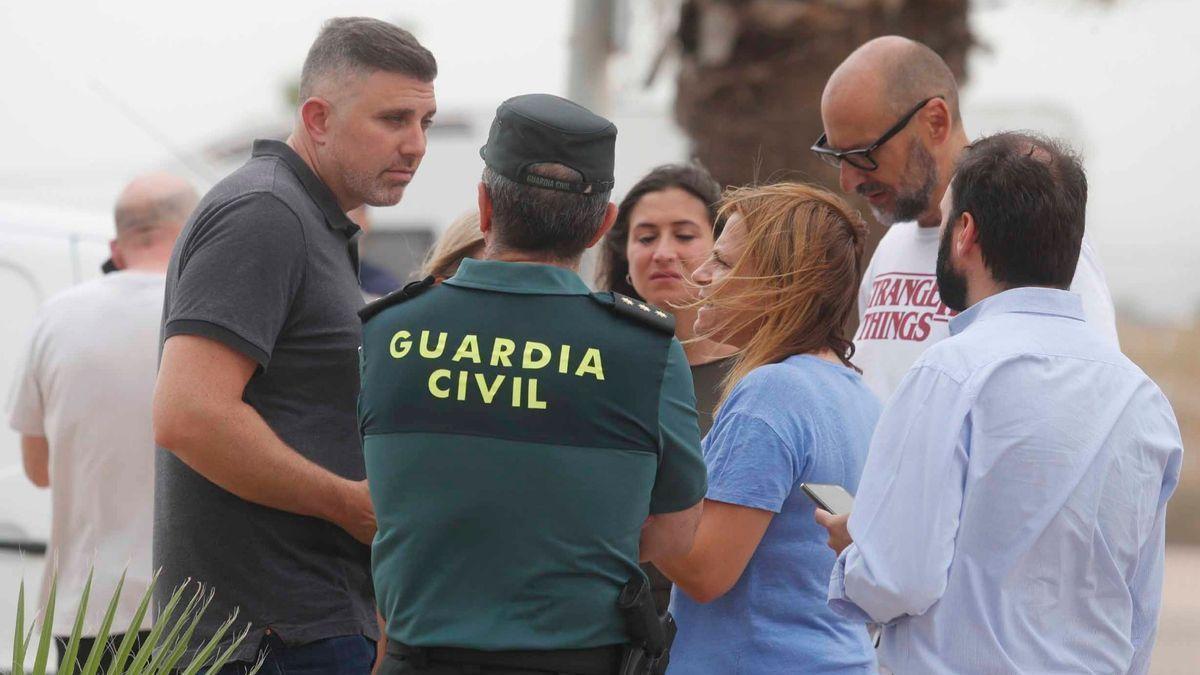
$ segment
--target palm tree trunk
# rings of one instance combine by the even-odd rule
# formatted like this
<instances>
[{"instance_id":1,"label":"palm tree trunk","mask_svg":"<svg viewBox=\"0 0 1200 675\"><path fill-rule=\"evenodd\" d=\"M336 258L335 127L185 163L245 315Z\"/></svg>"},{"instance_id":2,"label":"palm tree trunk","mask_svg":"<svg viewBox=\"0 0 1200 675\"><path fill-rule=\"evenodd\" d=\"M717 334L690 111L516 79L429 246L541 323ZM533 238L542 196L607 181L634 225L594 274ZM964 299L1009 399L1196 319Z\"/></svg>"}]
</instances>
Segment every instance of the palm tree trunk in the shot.
<instances>
[{"instance_id":1,"label":"palm tree trunk","mask_svg":"<svg viewBox=\"0 0 1200 675\"><path fill-rule=\"evenodd\" d=\"M966 55L973 42L967 23L968 0L687 0L682 4L678 35L681 57L674 116L693 143L693 153L725 186L786 179L820 183L836 190L836 174L809 153L809 147L823 131L819 110L820 97L828 75L854 48L877 35L900 34L923 42L943 56L961 82L965 75Z\"/></svg>"}]
</instances>

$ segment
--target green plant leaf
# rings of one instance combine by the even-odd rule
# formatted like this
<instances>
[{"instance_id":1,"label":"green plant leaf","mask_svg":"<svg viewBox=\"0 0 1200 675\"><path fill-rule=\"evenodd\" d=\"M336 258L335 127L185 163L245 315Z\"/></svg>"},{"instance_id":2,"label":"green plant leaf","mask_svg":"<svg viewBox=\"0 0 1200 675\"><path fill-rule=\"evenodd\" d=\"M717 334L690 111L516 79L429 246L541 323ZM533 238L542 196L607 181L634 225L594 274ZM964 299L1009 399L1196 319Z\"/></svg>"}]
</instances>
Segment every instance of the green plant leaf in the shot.
<instances>
[{"instance_id":1,"label":"green plant leaf","mask_svg":"<svg viewBox=\"0 0 1200 675\"><path fill-rule=\"evenodd\" d=\"M147 637L139 647L126 672L132 674L138 674L142 673L155 649L166 626L172 625L175 610L190 583L190 578L177 588L176 588L165 607L160 611Z\"/></svg>"},{"instance_id":2,"label":"green plant leaf","mask_svg":"<svg viewBox=\"0 0 1200 675\"><path fill-rule=\"evenodd\" d=\"M198 583L196 590L179 616L174 619L166 636L160 639L159 648L155 650L144 672L151 673L158 672L162 663L169 658L177 649L181 634L185 632L187 627L194 625L198 613L197 608L201 606L204 596L204 590L202 585Z\"/></svg>"},{"instance_id":3,"label":"green plant leaf","mask_svg":"<svg viewBox=\"0 0 1200 675\"><path fill-rule=\"evenodd\" d=\"M28 639L22 639L24 628L24 620L25 589L22 577L19 587L16 621L14 636L13 657L11 671L14 675L24 675L24 669L25 649Z\"/></svg>"},{"instance_id":4,"label":"green plant leaf","mask_svg":"<svg viewBox=\"0 0 1200 675\"><path fill-rule=\"evenodd\" d=\"M42 629L34 665L34 675L45 673L50 646L53 640L52 629L56 598L57 570L52 576L48 598L42 620Z\"/></svg>"},{"instance_id":5,"label":"green plant leaf","mask_svg":"<svg viewBox=\"0 0 1200 675\"><path fill-rule=\"evenodd\" d=\"M128 628L111 662L108 673L124 673L123 668L136 640L145 616L149 608L161 570L155 572Z\"/></svg>"},{"instance_id":6,"label":"green plant leaf","mask_svg":"<svg viewBox=\"0 0 1200 675\"><path fill-rule=\"evenodd\" d=\"M89 598L93 581L94 569L89 571L89 575L87 580L76 611L76 618L69 639L68 645L60 663L65 664L64 669L74 673L80 641L82 637L83 627Z\"/></svg>"},{"instance_id":7,"label":"green plant leaf","mask_svg":"<svg viewBox=\"0 0 1200 675\"><path fill-rule=\"evenodd\" d=\"M110 601L95 639L92 651L80 672L80 675L96 675L105 651L100 646L106 646L109 638L111 629L126 578L127 573L123 572L117 584L113 595Z\"/></svg>"},{"instance_id":8,"label":"green plant leaf","mask_svg":"<svg viewBox=\"0 0 1200 675\"><path fill-rule=\"evenodd\" d=\"M214 592L210 589L202 603L193 616L187 629L177 641L174 647L158 666L155 672L164 675L171 675L176 665L181 659L191 642L195 630L200 620L206 612L214 596ZM198 592L203 593L202 585Z\"/></svg>"},{"instance_id":9,"label":"green plant leaf","mask_svg":"<svg viewBox=\"0 0 1200 675\"><path fill-rule=\"evenodd\" d=\"M250 628L249 623L243 632L235 638L229 648L222 654L213 660L212 656L215 652L221 640L235 622L238 612L236 608L232 615L224 621L214 634L193 656L188 666L180 675L196 675L205 665L210 665L209 673L215 673L228 659L245 638Z\"/></svg>"},{"instance_id":10,"label":"green plant leaf","mask_svg":"<svg viewBox=\"0 0 1200 675\"><path fill-rule=\"evenodd\" d=\"M216 659L212 663L204 675L216 675L240 645L248 634L251 626L248 622L246 627ZM222 629L218 631L218 635L222 634L231 626L233 621L236 617L236 610L234 615L222 625ZM260 655L259 662L251 672L251 675L256 672L261 665L262 657ZM210 642L210 646L216 647L216 635Z\"/></svg>"},{"instance_id":11,"label":"green plant leaf","mask_svg":"<svg viewBox=\"0 0 1200 675\"><path fill-rule=\"evenodd\" d=\"M187 603L180 608L181 600L191 584L189 579L176 589L135 654L133 647L152 600L160 574L155 572L107 672L113 675L174 675L176 666L186 653L202 617L216 594L199 583ZM221 643L236 621L236 609L194 655L183 675L196 675L203 670L208 675L215 674L228 660L249 634L250 624L221 651ZM93 650L79 672L83 675L96 675L110 637L114 619L127 576L122 573L96 635ZM12 675L26 675L25 664L37 622L33 621L25 632L25 594L23 580L19 588L14 636ZM45 675L53 633L53 623L57 598L57 574L50 581L34 667L29 675ZM90 573L82 594L64 655L65 673L73 669L70 664L76 664L94 578ZM260 655L249 674L255 675L264 664L265 655ZM131 655L133 659L125 666Z\"/></svg>"}]
</instances>

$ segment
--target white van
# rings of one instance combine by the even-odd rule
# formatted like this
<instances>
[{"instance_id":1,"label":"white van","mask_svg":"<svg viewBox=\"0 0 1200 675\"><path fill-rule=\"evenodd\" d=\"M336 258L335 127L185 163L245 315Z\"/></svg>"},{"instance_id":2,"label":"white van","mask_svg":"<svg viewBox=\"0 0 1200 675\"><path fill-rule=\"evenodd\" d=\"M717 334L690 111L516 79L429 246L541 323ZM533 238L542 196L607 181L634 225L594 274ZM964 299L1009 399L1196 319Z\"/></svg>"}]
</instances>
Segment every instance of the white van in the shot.
<instances>
[{"instance_id":1,"label":"white van","mask_svg":"<svg viewBox=\"0 0 1200 675\"><path fill-rule=\"evenodd\" d=\"M23 360L36 311L44 301L65 288L100 275L102 264L108 259L108 242L113 232L112 217L52 207L24 205L0 202L0 400L0 496L0 673L5 673L10 664L19 583L24 579L27 621L35 614L44 557L37 552L44 550L50 527L50 501L48 491L34 487L24 475L18 435L8 427L8 402L15 384L16 371Z\"/></svg>"}]
</instances>

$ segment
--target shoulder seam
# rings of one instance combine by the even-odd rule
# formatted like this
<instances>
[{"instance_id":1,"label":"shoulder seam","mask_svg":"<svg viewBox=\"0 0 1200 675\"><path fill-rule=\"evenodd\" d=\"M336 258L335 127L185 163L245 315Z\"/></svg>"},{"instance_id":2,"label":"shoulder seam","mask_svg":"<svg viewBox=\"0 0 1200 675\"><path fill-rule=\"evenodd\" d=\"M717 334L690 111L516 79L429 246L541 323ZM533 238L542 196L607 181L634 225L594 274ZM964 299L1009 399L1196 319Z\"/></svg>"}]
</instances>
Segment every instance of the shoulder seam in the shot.
<instances>
[{"instance_id":1,"label":"shoulder seam","mask_svg":"<svg viewBox=\"0 0 1200 675\"><path fill-rule=\"evenodd\" d=\"M738 411L730 411L727 416L732 416L741 417L754 420L761 423L767 428L786 446L794 450L796 449L770 421L763 417L755 413ZM714 419L713 427L715 428L716 424L716 420Z\"/></svg>"},{"instance_id":2,"label":"shoulder seam","mask_svg":"<svg viewBox=\"0 0 1200 675\"><path fill-rule=\"evenodd\" d=\"M274 164L271 177L272 189L266 192L271 198L280 204L290 212L295 220L298 229L300 233L300 237L305 260L298 289L302 289L306 286L307 280L308 263L310 254L307 238L307 234L303 225L303 220L294 208L273 191L276 183L278 170L282 162L278 160ZM298 292L293 299L293 306L296 298L300 295ZM289 306L289 315L291 309Z\"/></svg>"}]
</instances>

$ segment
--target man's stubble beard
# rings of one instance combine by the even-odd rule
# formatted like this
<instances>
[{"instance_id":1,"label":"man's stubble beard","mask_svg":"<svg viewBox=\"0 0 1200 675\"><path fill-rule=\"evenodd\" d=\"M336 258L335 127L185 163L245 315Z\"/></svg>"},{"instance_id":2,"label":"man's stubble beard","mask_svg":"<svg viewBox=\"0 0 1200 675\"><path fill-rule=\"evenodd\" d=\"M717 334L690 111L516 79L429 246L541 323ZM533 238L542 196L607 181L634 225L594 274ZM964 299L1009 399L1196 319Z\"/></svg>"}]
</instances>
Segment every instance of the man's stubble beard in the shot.
<instances>
[{"instance_id":1,"label":"man's stubble beard","mask_svg":"<svg viewBox=\"0 0 1200 675\"><path fill-rule=\"evenodd\" d=\"M893 218L895 223L913 221L930 209L933 199L933 194L937 184L937 167L933 157L921 143L914 140L910 148L905 168L905 175L919 177L919 184L913 189L897 193Z\"/></svg>"},{"instance_id":2,"label":"man's stubble beard","mask_svg":"<svg viewBox=\"0 0 1200 675\"><path fill-rule=\"evenodd\" d=\"M396 205L401 199L405 190L406 186L391 187L383 182L380 174L352 168L352 164L345 161L339 152L336 157L343 187L348 191L355 201L373 207L386 207Z\"/></svg>"},{"instance_id":3,"label":"man's stubble beard","mask_svg":"<svg viewBox=\"0 0 1200 675\"><path fill-rule=\"evenodd\" d=\"M393 206L400 202L406 186L402 185L394 187L384 183L378 175L365 172L348 171L343 176L344 184L352 192L367 206L376 207L384 207Z\"/></svg>"},{"instance_id":4,"label":"man's stubble beard","mask_svg":"<svg viewBox=\"0 0 1200 675\"><path fill-rule=\"evenodd\" d=\"M904 169L904 177L917 177L919 181L917 187L908 190L903 186L897 190L894 206L891 213L884 212L873 206L869 208L880 223L887 226L916 220L930 209L937 184L937 167L933 157L921 143L914 139L910 146Z\"/></svg>"}]
</instances>

